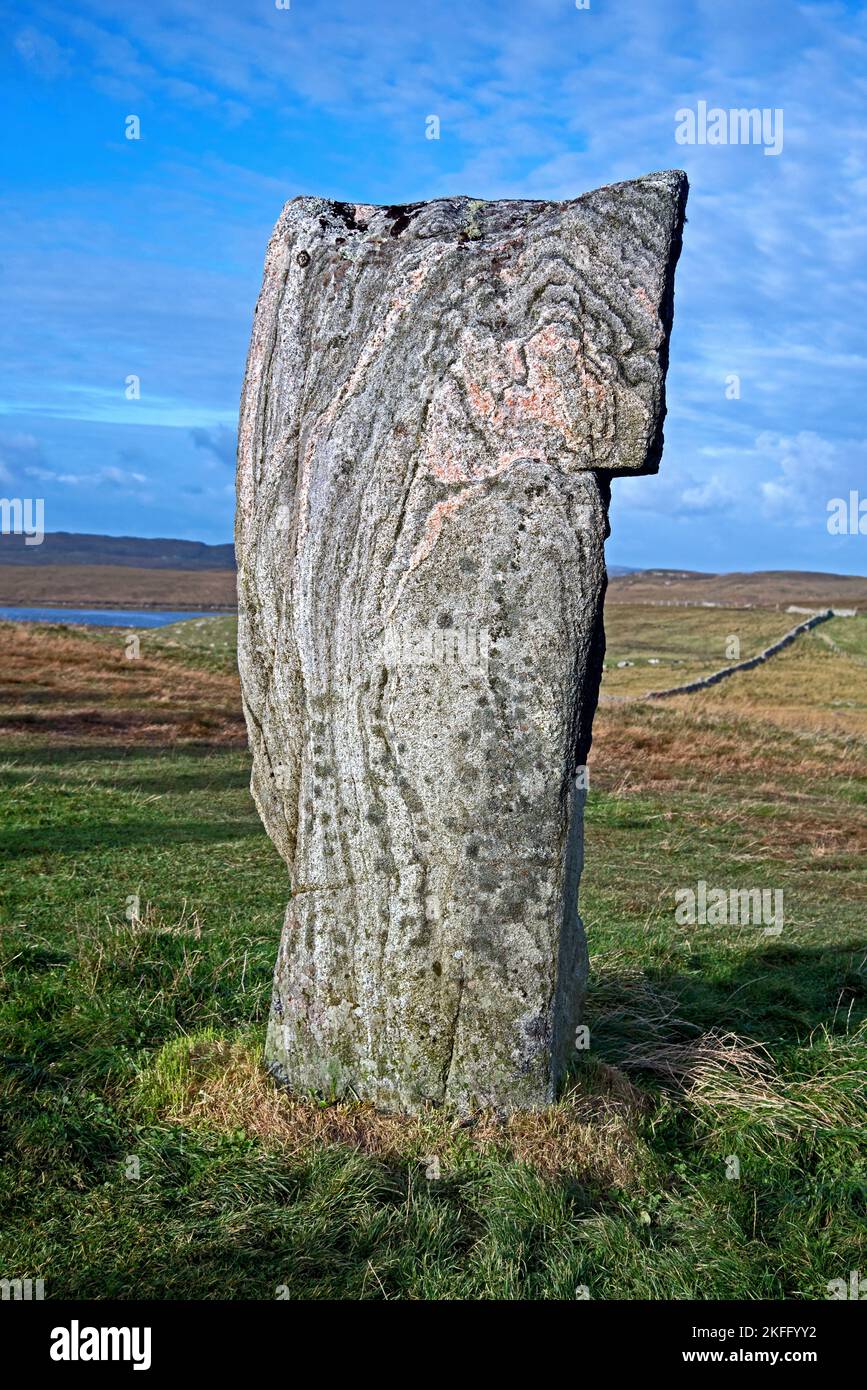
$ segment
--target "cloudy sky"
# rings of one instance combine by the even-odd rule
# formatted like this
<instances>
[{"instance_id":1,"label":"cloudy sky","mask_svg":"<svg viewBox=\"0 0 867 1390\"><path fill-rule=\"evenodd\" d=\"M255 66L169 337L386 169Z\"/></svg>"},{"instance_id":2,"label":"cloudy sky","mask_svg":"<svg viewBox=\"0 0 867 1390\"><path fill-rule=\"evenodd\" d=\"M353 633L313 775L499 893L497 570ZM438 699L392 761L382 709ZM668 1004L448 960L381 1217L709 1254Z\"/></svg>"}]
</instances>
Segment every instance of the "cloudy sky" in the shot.
<instances>
[{"instance_id":1,"label":"cloudy sky","mask_svg":"<svg viewBox=\"0 0 867 1390\"><path fill-rule=\"evenodd\" d=\"M864 574L867 536L828 534L827 502L856 488L867 498L867 7L852 0L800 4L774 0L576 0L312 0L151 0L138 6L86 0L69 5L4 6L0 354L0 493L45 498L46 528L225 541L232 535L234 426L246 348L267 237L284 201L302 192L384 204L458 193L478 197L570 198L602 184L673 166L687 169L692 189L677 289L665 455L659 477L616 482L609 561L706 569L807 568ZM681 144L676 112L712 108L782 111L782 150L767 154L763 144ZM130 376L140 378L140 399L126 399ZM439 117L440 139L426 139L431 114ZM125 138L131 115L140 122L140 140Z\"/></svg>"}]
</instances>

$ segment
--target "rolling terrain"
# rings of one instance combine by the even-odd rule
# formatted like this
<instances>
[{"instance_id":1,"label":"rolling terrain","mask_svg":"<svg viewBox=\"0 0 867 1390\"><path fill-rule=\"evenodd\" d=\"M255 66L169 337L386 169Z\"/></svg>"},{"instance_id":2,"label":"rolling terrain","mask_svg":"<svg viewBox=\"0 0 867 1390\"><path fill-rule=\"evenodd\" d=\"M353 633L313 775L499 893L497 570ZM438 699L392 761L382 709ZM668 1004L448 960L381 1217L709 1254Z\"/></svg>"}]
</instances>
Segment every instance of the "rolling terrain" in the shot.
<instances>
[{"instance_id":1,"label":"rolling terrain","mask_svg":"<svg viewBox=\"0 0 867 1390\"><path fill-rule=\"evenodd\" d=\"M104 536L58 532L46 534L41 545L27 545L22 535L0 535L0 606L98 608L233 609L236 605L234 545L210 545L186 540Z\"/></svg>"},{"instance_id":2,"label":"rolling terrain","mask_svg":"<svg viewBox=\"0 0 867 1390\"><path fill-rule=\"evenodd\" d=\"M51 566L85 566L102 565L147 569L152 568L182 571L235 569L233 544L212 545L188 540L117 537L85 533L47 532L39 545L27 544L24 536L17 534L0 534L0 565Z\"/></svg>"},{"instance_id":3,"label":"rolling terrain","mask_svg":"<svg viewBox=\"0 0 867 1390\"><path fill-rule=\"evenodd\" d=\"M84 564L28 566L9 564L0 567L0 606L156 609L233 609L236 605L236 578L234 570L176 570L155 567L141 568L125 565L88 565Z\"/></svg>"},{"instance_id":4,"label":"rolling terrain","mask_svg":"<svg viewBox=\"0 0 867 1390\"><path fill-rule=\"evenodd\" d=\"M764 571L722 574L656 569L617 575L610 580L606 603L718 605L730 608L743 607L782 607L800 605L811 608L840 607L852 608L867 607L867 577L804 571Z\"/></svg>"},{"instance_id":5,"label":"rolling terrain","mask_svg":"<svg viewBox=\"0 0 867 1390\"><path fill-rule=\"evenodd\" d=\"M281 1285L295 1298L380 1299L824 1299L828 1282L864 1267L867 942L863 912L867 842L867 645L865 620L835 620L758 669L699 695L653 705L631 689L635 672L661 684L660 666L720 664L720 643L737 631L745 653L791 620L773 609L746 612L611 606L604 690L620 696L599 707L591 752L581 907L591 949L590 1043L557 1105L503 1119L484 1112L457 1129L438 1111L407 1121L349 1101L330 1104L277 1092L259 1062L287 888L285 869L264 833L248 793L249 762L235 667L234 618L198 619L141 635L139 658L128 660L122 631L2 625L0 843L6 868L0 901L0 1265L45 1278L49 1298L273 1298ZM698 882L783 893L783 930L678 923L675 893Z\"/></svg>"},{"instance_id":6,"label":"rolling terrain","mask_svg":"<svg viewBox=\"0 0 867 1390\"><path fill-rule=\"evenodd\" d=\"M40 546L25 546L23 536L0 536L0 606L47 606L93 608L233 609L236 605L234 547L187 541L82 535L49 532ZM636 570L612 564L606 601L609 611L616 605L753 607L766 610L798 605L810 608L838 607L867 609L867 577L793 571L717 574L670 570Z\"/></svg>"}]
</instances>

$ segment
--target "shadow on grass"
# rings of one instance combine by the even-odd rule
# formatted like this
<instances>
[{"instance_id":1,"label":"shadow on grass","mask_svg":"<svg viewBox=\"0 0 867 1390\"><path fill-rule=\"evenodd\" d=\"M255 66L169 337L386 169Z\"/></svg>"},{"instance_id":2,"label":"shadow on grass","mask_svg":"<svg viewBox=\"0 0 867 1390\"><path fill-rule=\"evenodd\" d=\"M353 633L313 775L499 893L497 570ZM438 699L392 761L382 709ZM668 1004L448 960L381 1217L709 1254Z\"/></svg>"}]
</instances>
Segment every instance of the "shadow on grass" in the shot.
<instances>
[{"instance_id":1,"label":"shadow on grass","mask_svg":"<svg viewBox=\"0 0 867 1390\"><path fill-rule=\"evenodd\" d=\"M29 827L0 833L0 854L6 860L44 854L71 854L137 846L161 848L182 844L214 844L245 839L265 839L265 833L251 804L249 825L240 825L235 821L138 822L134 821L124 824L106 823L83 827Z\"/></svg>"},{"instance_id":2,"label":"shadow on grass","mask_svg":"<svg viewBox=\"0 0 867 1390\"><path fill-rule=\"evenodd\" d=\"M93 743L78 743L66 742L35 747L27 740L11 741L4 746L4 760L11 762L20 761L23 767L48 767L52 768L110 762L137 763L163 760L174 764L179 756L205 759L209 757L217 758L228 752L235 753L243 751L209 739L197 739L178 745L159 744L147 745L117 741Z\"/></svg>"},{"instance_id":3,"label":"shadow on grass","mask_svg":"<svg viewBox=\"0 0 867 1390\"><path fill-rule=\"evenodd\" d=\"M175 745L110 743L58 744L33 748L25 742L6 744L2 760L6 765L0 772L0 782L17 785L30 781L34 770L45 770L56 775L43 778L47 784L66 780L63 772L89 769L106 764L115 764L117 772L126 773L135 769L137 764L148 764L147 771L140 777L106 775L87 778L110 789L164 793L204 790L243 790L249 786L249 759L246 744L196 740ZM178 766L181 761L213 765L213 769L185 771ZM238 759L239 767L226 767L226 757Z\"/></svg>"},{"instance_id":4,"label":"shadow on grass","mask_svg":"<svg viewBox=\"0 0 867 1390\"><path fill-rule=\"evenodd\" d=\"M246 747L246 735L240 711L232 707L222 709L204 708L182 715L158 709L152 703L137 707L114 707L104 714L90 708L76 709L44 716L36 713L25 715L6 714L1 720L5 739L35 737L52 739L52 750L59 750L59 740L92 736L116 740L126 735L131 739L151 739L144 746L183 749L187 741L175 731L184 721L194 723L197 732L191 743L200 742L202 728L214 731L210 741L210 747L237 748Z\"/></svg>"},{"instance_id":5,"label":"shadow on grass","mask_svg":"<svg viewBox=\"0 0 867 1390\"><path fill-rule=\"evenodd\" d=\"M121 793L136 792L161 795L183 794L204 791L217 793L227 791L245 791L249 790L250 774L246 766L236 769L216 768L212 771L198 771L185 772L177 770L177 754L172 760L173 771L159 772L149 775L136 776L134 770L129 770L125 776L89 775L86 783L108 791L116 791ZM0 786L21 786L32 782L33 764L24 767L0 770ZM86 766L86 763L57 768L52 772L40 771L39 787L54 787L68 784L69 767Z\"/></svg>"},{"instance_id":6,"label":"shadow on grass","mask_svg":"<svg viewBox=\"0 0 867 1390\"><path fill-rule=\"evenodd\" d=\"M628 1056L635 1068L643 1044L650 1058L656 1048L695 1039L707 1032L732 1032L750 1043L786 1047L803 1042L820 1026L841 1034L858 1026L867 1016L867 935L860 938L816 948L773 942L728 965L694 955L694 969L687 971L623 971L601 967L591 971L588 996L588 1017L594 1054L617 1066Z\"/></svg>"}]
</instances>

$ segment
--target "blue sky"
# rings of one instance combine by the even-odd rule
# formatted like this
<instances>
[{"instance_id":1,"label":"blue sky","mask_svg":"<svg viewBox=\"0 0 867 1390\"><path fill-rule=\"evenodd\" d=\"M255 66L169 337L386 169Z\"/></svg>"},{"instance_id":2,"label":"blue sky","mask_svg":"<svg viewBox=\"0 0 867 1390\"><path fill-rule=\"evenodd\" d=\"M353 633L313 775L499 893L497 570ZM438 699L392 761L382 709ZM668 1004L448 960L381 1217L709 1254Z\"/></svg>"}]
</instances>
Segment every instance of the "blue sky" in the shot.
<instances>
[{"instance_id":1,"label":"blue sky","mask_svg":"<svg viewBox=\"0 0 867 1390\"><path fill-rule=\"evenodd\" d=\"M246 348L267 238L284 201L302 192L386 204L442 196L569 198L605 183L672 166L687 169L692 189L677 288L665 453L659 477L615 482L609 562L709 569L805 568L864 574L867 536L828 535L827 502L856 488L867 497L867 233L867 9L863 4L733 0L594 0L580 10L573 0L428 0L293 0L286 10L269 0L156 0L128 6L95 2L3 8L2 129L0 488L4 496L45 497L46 528L224 541L232 536L234 431ZM783 110L783 149L769 156L760 144L678 144L676 112L708 107ZM141 399L125 398L130 374L141 378ZM141 139L125 138L129 115L140 118ZM426 139L426 117L440 119L440 139Z\"/></svg>"}]
</instances>

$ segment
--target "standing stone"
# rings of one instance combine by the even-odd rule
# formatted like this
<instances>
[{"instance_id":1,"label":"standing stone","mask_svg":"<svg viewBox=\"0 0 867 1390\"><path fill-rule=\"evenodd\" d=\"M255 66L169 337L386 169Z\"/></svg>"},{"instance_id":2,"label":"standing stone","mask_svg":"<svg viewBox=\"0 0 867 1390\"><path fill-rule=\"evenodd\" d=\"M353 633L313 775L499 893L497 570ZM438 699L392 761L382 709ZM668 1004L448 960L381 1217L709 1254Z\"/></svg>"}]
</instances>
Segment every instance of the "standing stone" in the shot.
<instances>
[{"instance_id":1,"label":"standing stone","mask_svg":"<svg viewBox=\"0 0 867 1390\"><path fill-rule=\"evenodd\" d=\"M292 887L277 964L265 1058L276 1076L296 1091L355 1096L397 1111L445 1102L463 1113L488 1105L504 1110L550 1103L574 1049L586 978L586 947L576 904L582 857L582 786L603 657L604 543L611 476L656 471L661 455L665 376L687 184L683 173L667 172L603 188L571 202L441 200L378 208L303 197L287 203L270 240L246 372L240 417L237 535L240 673L253 760L252 791L266 828L290 868Z\"/></svg>"}]
</instances>

